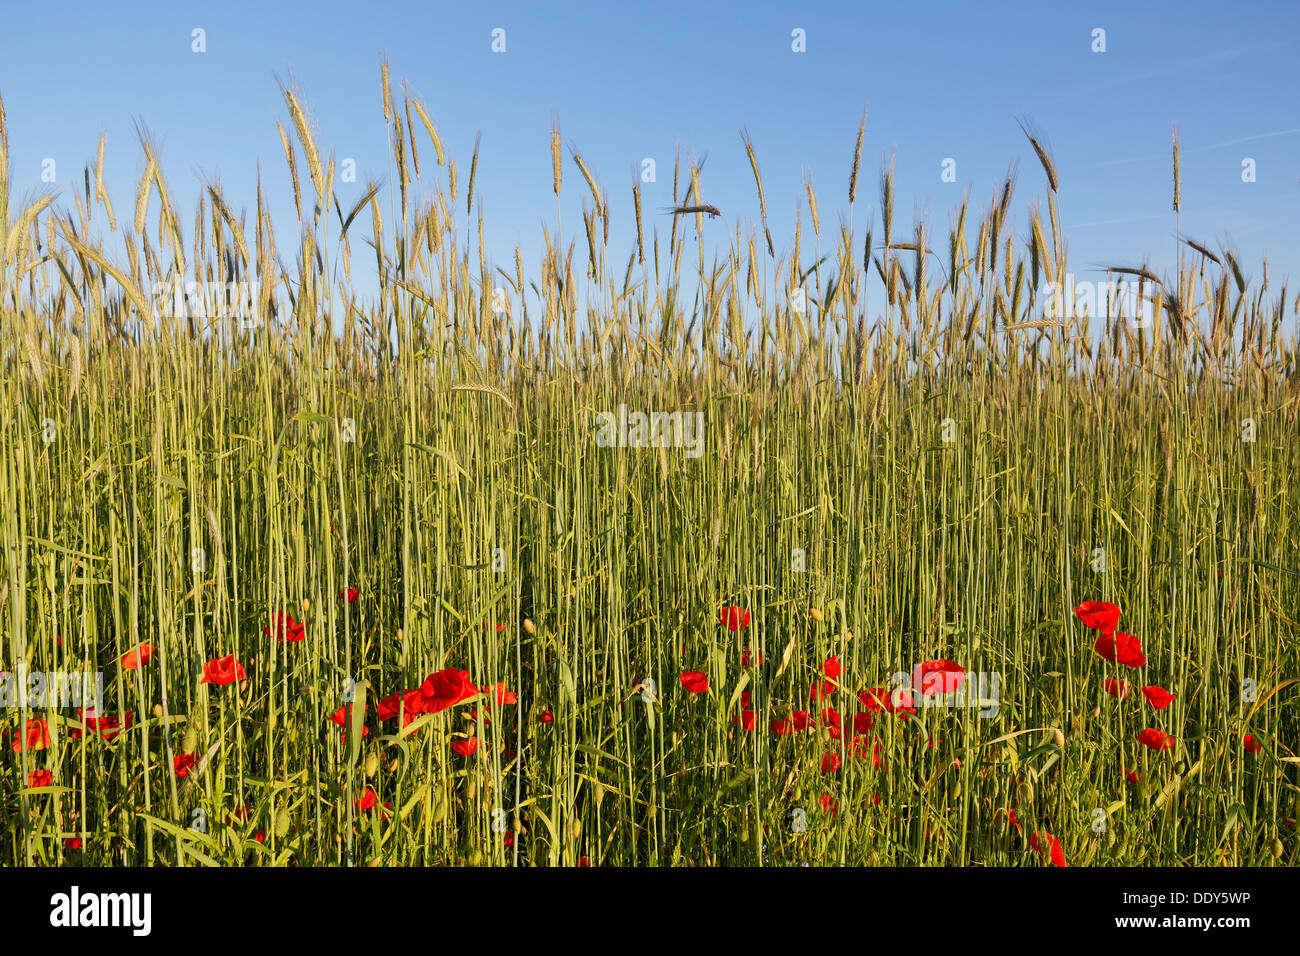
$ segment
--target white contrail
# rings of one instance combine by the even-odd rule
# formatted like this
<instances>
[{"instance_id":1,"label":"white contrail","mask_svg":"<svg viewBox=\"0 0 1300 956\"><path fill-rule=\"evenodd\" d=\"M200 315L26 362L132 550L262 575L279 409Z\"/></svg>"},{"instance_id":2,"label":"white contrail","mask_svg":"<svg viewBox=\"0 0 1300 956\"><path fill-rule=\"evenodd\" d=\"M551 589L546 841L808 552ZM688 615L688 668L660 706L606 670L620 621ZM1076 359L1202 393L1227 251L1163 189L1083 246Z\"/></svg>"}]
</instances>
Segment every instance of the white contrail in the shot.
<instances>
[{"instance_id":1,"label":"white contrail","mask_svg":"<svg viewBox=\"0 0 1300 956\"><path fill-rule=\"evenodd\" d=\"M1300 128L1290 128L1271 132L1256 134L1218 143L1197 147L1192 151L1206 151L1258 140L1300 133ZM1107 167L1168 158L1168 153L1160 153L1121 159L1108 160L1097 163L1097 167Z\"/></svg>"},{"instance_id":2,"label":"white contrail","mask_svg":"<svg viewBox=\"0 0 1300 956\"><path fill-rule=\"evenodd\" d=\"M1253 135L1197 148L1197 151L1203 151L1215 149L1251 141L1292 134L1300 133L1300 128L1291 128L1281 130Z\"/></svg>"}]
</instances>

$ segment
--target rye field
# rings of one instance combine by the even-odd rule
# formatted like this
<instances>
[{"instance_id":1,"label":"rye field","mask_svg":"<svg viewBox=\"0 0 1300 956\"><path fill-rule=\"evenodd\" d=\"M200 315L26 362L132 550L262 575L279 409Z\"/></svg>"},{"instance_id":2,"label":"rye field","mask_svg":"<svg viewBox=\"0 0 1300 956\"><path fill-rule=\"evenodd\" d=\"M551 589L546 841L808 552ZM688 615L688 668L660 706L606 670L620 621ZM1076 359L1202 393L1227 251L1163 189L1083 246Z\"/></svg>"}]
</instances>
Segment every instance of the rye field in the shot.
<instances>
[{"instance_id":1,"label":"rye field","mask_svg":"<svg viewBox=\"0 0 1300 956\"><path fill-rule=\"evenodd\" d=\"M1296 292L1228 249L1183 236L1175 271L1120 261L1104 274L1068 264L1054 158L1027 124L1035 164L952 212L948 228L895 217L893 166L865 169L866 121L846 124L843 183L831 197L804 186L795 236L771 237L766 204L782 187L762 181L760 143L734 143L755 179L751 209L715 210L701 164L678 157L670 215L645 203L638 182L607 183L561 135L529 146L552 172L556 207L540 262L489 260L490 227L476 211L478 157L448 156L428 108L395 87L384 68L381 94L392 154L386 181L345 186L316 139L303 94L283 88L280 157L266 157L257 197L232 197L208 182L193 215L177 205L153 139L100 152L70 191L28 198L10 189L7 139L0 139L0 523L0 863L19 866L1290 866L1296 859L1300 712L1300 392ZM292 189L299 230L275 235L263 192ZM116 159L142 168L135 196L109 196L103 167ZM636 223L634 248L610 248L610 217ZM1174 231L1180 202L1176 131L1169 179ZM376 294L357 292L361 271L378 277Z\"/></svg>"}]
</instances>

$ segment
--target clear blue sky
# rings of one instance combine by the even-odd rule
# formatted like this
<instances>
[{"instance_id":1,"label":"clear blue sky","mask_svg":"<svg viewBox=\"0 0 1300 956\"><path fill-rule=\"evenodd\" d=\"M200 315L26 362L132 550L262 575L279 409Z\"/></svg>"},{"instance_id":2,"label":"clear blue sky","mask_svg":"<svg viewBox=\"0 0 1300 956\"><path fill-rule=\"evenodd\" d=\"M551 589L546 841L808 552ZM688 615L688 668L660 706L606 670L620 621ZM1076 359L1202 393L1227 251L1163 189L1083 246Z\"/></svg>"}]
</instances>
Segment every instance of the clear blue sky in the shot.
<instances>
[{"instance_id":1,"label":"clear blue sky","mask_svg":"<svg viewBox=\"0 0 1300 956\"><path fill-rule=\"evenodd\" d=\"M871 212L879 223L877 180L882 154L897 152L896 230L910 230L914 213L929 211L932 235L945 232L967 187L975 210L987 205L1012 160L1020 160L1015 226L1025 236L1027 200L1046 197L1045 178L1015 121L1027 113L1049 137L1058 169L1072 271L1082 276L1096 263L1172 265L1175 223L1171 207L1170 128L1182 130L1183 233L1203 242L1231 241L1254 278L1267 252L1274 284L1296 272L1300 197L1300 5L1294 2L1024 3L747 3L663 2L649 4L429 3L103 3L6 3L0 40L0 89L8 111L13 187L18 196L39 194L43 158L57 160L57 189L69 207L102 129L108 132L108 181L118 214L130 210L143 161L133 130L138 118L163 142L162 160L190 236L199 175L219 176L235 209L252 206L259 159L282 249L291 235L292 199L274 119L288 120L274 77L293 78L304 93L324 151L356 159L360 182L337 188L346 209L370 175L391 182L379 84L380 56L424 98L465 183L476 132L483 131L478 181L493 259L505 266L522 243L528 272L536 271L541 221L555 222L547 132L554 111L567 143L576 143L612 198L611 258L620 274L633 241L630 193L633 168L646 156L658 162L658 183L643 185L646 207L666 236L674 149L709 155L702 179L704 199L721 208L728 223L758 221L757 199L738 130L747 126L758 151L777 248L790 243L806 167L817 187L825 252L847 195L847 180L859 115L868 108L863 170L854 217L858 233ZM566 154L564 226L574 237L585 187ZM191 30L205 29L207 53L191 53ZM941 162L955 159L957 183L941 183ZM1106 30L1106 53L1091 52L1093 28ZM489 48L495 27L506 29L506 53ZM791 52L794 28L806 30L806 53ZM1242 160L1255 159L1257 181L1242 183Z\"/></svg>"}]
</instances>

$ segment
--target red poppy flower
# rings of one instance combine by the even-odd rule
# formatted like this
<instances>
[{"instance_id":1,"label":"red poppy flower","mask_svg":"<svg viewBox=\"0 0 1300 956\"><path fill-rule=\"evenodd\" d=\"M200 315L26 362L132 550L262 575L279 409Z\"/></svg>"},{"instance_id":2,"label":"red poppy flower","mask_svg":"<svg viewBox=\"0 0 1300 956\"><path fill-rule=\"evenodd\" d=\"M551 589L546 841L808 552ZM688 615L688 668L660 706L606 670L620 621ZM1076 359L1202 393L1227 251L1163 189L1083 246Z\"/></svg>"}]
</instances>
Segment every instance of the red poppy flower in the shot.
<instances>
[{"instance_id":1,"label":"red poppy flower","mask_svg":"<svg viewBox=\"0 0 1300 956\"><path fill-rule=\"evenodd\" d=\"M726 606L721 609L720 623L726 626L734 632L748 627L751 621L751 613L746 609L736 606Z\"/></svg>"},{"instance_id":2,"label":"red poppy flower","mask_svg":"<svg viewBox=\"0 0 1300 956\"><path fill-rule=\"evenodd\" d=\"M504 835L503 840L503 846L508 849L513 847L515 840L515 835L513 831L507 830Z\"/></svg>"},{"instance_id":3,"label":"red poppy flower","mask_svg":"<svg viewBox=\"0 0 1300 956\"><path fill-rule=\"evenodd\" d=\"M423 699L422 712L432 714L440 712L477 694L478 690L468 678L468 671L447 668L427 676L420 689Z\"/></svg>"},{"instance_id":4,"label":"red poppy flower","mask_svg":"<svg viewBox=\"0 0 1300 956\"><path fill-rule=\"evenodd\" d=\"M46 768L29 772L28 777L28 786L34 788L48 786L52 784L52 772Z\"/></svg>"},{"instance_id":5,"label":"red poppy flower","mask_svg":"<svg viewBox=\"0 0 1300 956\"><path fill-rule=\"evenodd\" d=\"M841 765L841 760L838 754L828 752L823 754L821 765L821 769L823 773L837 772Z\"/></svg>"},{"instance_id":6,"label":"red poppy flower","mask_svg":"<svg viewBox=\"0 0 1300 956\"><path fill-rule=\"evenodd\" d=\"M819 804L823 812L827 812L837 816L838 810L838 803L832 795L828 794L823 794L819 799Z\"/></svg>"},{"instance_id":7,"label":"red poppy flower","mask_svg":"<svg viewBox=\"0 0 1300 956\"><path fill-rule=\"evenodd\" d=\"M753 731L756 726L756 717L753 711L749 709L743 709L739 716L733 716L733 724L740 723L745 731Z\"/></svg>"},{"instance_id":8,"label":"red poppy flower","mask_svg":"<svg viewBox=\"0 0 1300 956\"><path fill-rule=\"evenodd\" d=\"M886 763L881 753L880 744L880 740L874 740L872 747L872 757L874 767L883 771L887 771Z\"/></svg>"},{"instance_id":9,"label":"red poppy flower","mask_svg":"<svg viewBox=\"0 0 1300 956\"><path fill-rule=\"evenodd\" d=\"M331 723L337 723L339 727L345 727L352 722L352 704L345 704L328 716ZM368 703L360 714L364 717L365 711L371 709Z\"/></svg>"},{"instance_id":10,"label":"red poppy flower","mask_svg":"<svg viewBox=\"0 0 1300 956\"><path fill-rule=\"evenodd\" d=\"M1129 783L1137 783L1141 780L1141 775L1138 771L1123 767L1122 772Z\"/></svg>"},{"instance_id":11,"label":"red poppy flower","mask_svg":"<svg viewBox=\"0 0 1300 956\"><path fill-rule=\"evenodd\" d=\"M278 613L276 621L276 640L280 642L299 642L305 639L305 623L299 623L290 615L283 611ZM271 627L267 625L264 629L264 634L269 637L271 633Z\"/></svg>"},{"instance_id":12,"label":"red poppy flower","mask_svg":"<svg viewBox=\"0 0 1300 956\"><path fill-rule=\"evenodd\" d=\"M881 687L866 689L859 693L859 702L870 711L877 712L885 709L888 702L888 689Z\"/></svg>"},{"instance_id":13,"label":"red poppy flower","mask_svg":"<svg viewBox=\"0 0 1300 956\"><path fill-rule=\"evenodd\" d=\"M348 603L353 603L359 598L359 590L353 586L344 590L340 593L340 597Z\"/></svg>"},{"instance_id":14,"label":"red poppy flower","mask_svg":"<svg viewBox=\"0 0 1300 956\"><path fill-rule=\"evenodd\" d=\"M376 805L377 801L377 796L371 788L368 786L362 796L358 798L355 804L357 810L363 812L370 809Z\"/></svg>"},{"instance_id":15,"label":"red poppy flower","mask_svg":"<svg viewBox=\"0 0 1300 956\"><path fill-rule=\"evenodd\" d=\"M383 698L377 703L377 716L380 721L384 721L394 718L400 713L405 713L404 726L410 723L412 719L422 713L423 703L423 695L419 689L393 694Z\"/></svg>"},{"instance_id":16,"label":"red poppy flower","mask_svg":"<svg viewBox=\"0 0 1300 956\"><path fill-rule=\"evenodd\" d=\"M1259 754L1263 748L1262 742L1249 733L1243 737L1243 744L1245 751L1253 755Z\"/></svg>"},{"instance_id":17,"label":"red poppy flower","mask_svg":"<svg viewBox=\"0 0 1300 956\"><path fill-rule=\"evenodd\" d=\"M477 749L479 741L477 736L466 739L457 739L450 742L451 749L460 756L465 757L471 756Z\"/></svg>"},{"instance_id":18,"label":"red poppy flower","mask_svg":"<svg viewBox=\"0 0 1300 956\"><path fill-rule=\"evenodd\" d=\"M840 728L841 724L841 718L837 711L829 707L822 710L819 716L823 724L828 727Z\"/></svg>"},{"instance_id":19,"label":"red poppy flower","mask_svg":"<svg viewBox=\"0 0 1300 956\"><path fill-rule=\"evenodd\" d=\"M421 689L418 688L404 692L401 703L402 711L405 715L403 727L413 719L424 712L424 699Z\"/></svg>"},{"instance_id":20,"label":"red poppy flower","mask_svg":"<svg viewBox=\"0 0 1300 956\"><path fill-rule=\"evenodd\" d=\"M871 731L874 726L875 720L874 716L869 712L860 712L854 715L853 724L854 732L858 734L865 734Z\"/></svg>"},{"instance_id":21,"label":"red poppy flower","mask_svg":"<svg viewBox=\"0 0 1300 956\"><path fill-rule=\"evenodd\" d=\"M751 649L747 646L742 653L741 658L742 667L749 667L751 664ZM757 655L757 665L761 666L763 662L763 659L761 655Z\"/></svg>"},{"instance_id":22,"label":"red poppy flower","mask_svg":"<svg viewBox=\"0 0 1300 956\"><path fill-rule=\"evenodd\" d=\"M156 650L153 645L146 643L141 643L134 648L124 653L120 659L121 665L125 670L136 670L139 666L150 664Z\"/></svg>"},{"instance_id":23,"label":"red poppy flower","mask_svg":"<svg viewBox=\"0 0 1300 956\"><path fill-rule=\"evenodd\" d=\"M98 717L93 709L84 709L78 708L78 718L88 730L99 733L102 738L108 740L114 739L120 731L130 728L134 720L134 712L128 711L120 722L118 716ZM80 739L82 735L82 730L70 728L68 732L71 738Z\"/></svg>"},{"instance_id":24,"label":"red poppy flower","mask_svg":"<svg viewBox=\"0 0 1300 956\"><path fill-rule=\"evenodd\" d=\"M345 704L327 718L328 720L345 729L349 727L351 722L350 711L352 704ZM361 734L362 738L368 735L370 729L363 724ZM347 738L346 733L342 736L342 742L346 744ZM368 711L368 704L363 710L363 719L365 711Z\"/></svg>"},{"instance_id":25,"label":"red poppy flower","mask_svg":"<svg viewBox=\"0 0 1300 956\"><path fill-rule=\"evenodd\" d=\"M1052 864L1058 867L1068 867L1060 841L1046 831L1038 831L1031 835L1030 840L1031 849L1040 854L1048 853Z\"/></svg>"},{"instance_id":26,"label":"red poppy flower","mask_svg":"<svg viewBox=\"0 0 1300 956\"><path fill-rule=\"evenodd\" d=\"M178 778L183 778L188 776L191 770L195 768L197 761L197 756L194 754L179 754L174 757L174 772Z\"/></svg>"},{"instance_id":27,"label":"red poppy flower","mask_svg":"<svg viewBox=\"0 0 1300 956\"><path fill-rule=\"evenodd\" d=\"M553 712L547 710L542 712L541 719L541 723L548 724L554 721Z\"/></svg>"},{"instance_id":28,"label":"red poppy flower","mask_svg":"<svg viewBox=\"0 0 1300 956\"><path fill-rule=\"evenodd\" d=\"M831 655L824 663L822 669L826 676L833 679L839 677L842 671L841 664L837 655Z\"/></svg>"},{"instance_id":29,"label":"red poppy flower","mask_svg":"<svg viewBox=\"0 0 1300 956\"><path fill-rule=\"evenodd\" d=\"M1106 679L1104 683L1104 688L1107 693L1116 698L1122 700L1126 698L1129 693L1129 687L1126 681L1114 679Z\"/></svg>"},{"instance_id":30,"label":"red poppy flower","mask_svg":"<svg viewBox=\"0 0 1300 956\"><path fill-rule=\"evenodd\" d=\"M708 678L704 673L697 671L686 671L681 674L679 679L686 690L694 694L702 693L708 691Z\"/></svg>"},{"instance_id":31,"label":"red poppy flower","mask_svg":"<svg viewBox=\"0 0 1300 956\"><path fill-rule=\"evenodd\" d=\"M1131 668L1137 668L1146 664L1140 640L1132 634L1119 633L1112 636L1103 634L1098 636L1094 646L1095 651L1106 660L1118 663Z\"/></svg>"},{"instance_id":32,"label":"red poppy flower","mask_svg":"<svg viewBox=\"0 0 1300 956\"><path fill-rule=\"evenodd\" d=\"M920 663L912 677L912 685L924 696L955 694L964 680L966 672L960 665L948 659L937 659Z\"/></svg>"},{"instance_id":33,"label":"red poppy flower","mask_svg":"<svg viewBox=\"0 0 1300 956\"><path fill-rule=\"evenodd\" d=\"M63 841L63 847L66 849L80 849L83 844L82 838L65 838Z\"/></svg>"},{"instance_id":34,"label":"red poppy flower","mask_svg":"<svg viewBox=\"0 0 1300 956\"><path fill-rule=\"evenodd\" d=\"M18 752L23 749L34 750L44 749L50 745L51 740L45 719L29 719L26 724L25 734L21 731L14 735L12 746L13 752Z\"/></svg>"},{"instance_id":35,"label":"red poppy flower","mask_svg":"<svg viewBox=\"0 0 1300 956\"><path fill-rule=\"evenodd\" d=\"M578 864L579 867L590 867L591 863L589 857L584 855L579 857Z\"/></svg>"},{"instance_id":36,"label":"red poppy flower","mask_svg":"<svg viewBox=\"0 0 1300 956\"><path fill-rule=\"evenodd\" d=\"M495 692L492 691L486 686L480 689L484 693L494 698L498 706L504 705L517 704L517 697L515 692L507 690L505 682L498 682L495 686Z\"/></svg>"},{"instance_id":37,"label":"red poppy flower","mask_svg":"<svg viewBox=\"0 0 1300 956\"><path fill-rule=\"evenodd\" d=\"M1160 750L1173 749L1175 738L1167 735L1158 729L1146 728L1137 737L1138 742L1153 750Z\"/></svg>"},{"instance_id":38,"label":"red poppy flower","mask_svg":"<svg viewBox=\"0 0 1300 956\"><path fill-rule=\"evenodd\" d=\"M1087 601L1073 609L1076 615L1085 627L1101 631L1103 635L1109 636L1116 630L1121 612L1118 606L1110 602L1098 601Z\"/></svg>"},{"instance_id":39,"label":"red poppy flower","mask_svg":"<svg viewBox=\"0 0 1300 956\"><path fill-rule=\"evenodd\" d=\"M876 712L883 710L887 712L896 714L906 720L908 715L916 713L911 692L907 690L901 690L892 692L882 686L862 691L859 695L859 702L871 711Z\"/></svg>"},{"instance_id":40,"label":"red poppy flower","mask_svg":"<svg viewBox=\"0 0 1300 956\"><path fill-rule=\"evenodd\" d=\"M815 702L821 701L826 699L833 694L837 686L835 682L831 680L815 680L811 686L810 697Z\"/></svg>"},{"instance_id":41,"label":"red poppy flower","mask_svg":"<svg viewBox=\"0 0 1300 956\"><path fill-rule=\"evenodd\" d=\"M809 729L811 718L807 711L794 711L789 720L781 719L772 721L771 728L773 733L784 735Z\"/></svg>"},{"instance_id":42,"label":"red poppy flower","mask_svg":"<svg viewBox=\"0 0 1300 956\"><path fill-rule=\"evenodd\" d=\"M867 744L871 742L871 738L861 734L853 734L850 739L850 752L856 757L860 759L866 759L870 754Z\"/></svg>"},{"instance_id":43,"label":"red poppy flower","mask_svg":"<svg viewBox=\"0 0 1300 956\"><path fill-rule=\"evenodd\" d=\"M1172 702L1176 695L1156 685L1149 685L1142 688L1142 693L1147 702L1155 709L1160 710L1166 709Z\"/></svg>"},{"instance_id":44,"label":"red poppy flower","mask_svg":"<svg viewBox=\"0 0 1300 956\"><path fill-rule=\"evenodd\" d=\"M236 660L233 653L224 657L212 659L204 664L204 676L199 683L211 683L219 685L227 685L247 678L242 664Z\"/></svg>"}]
</instances>

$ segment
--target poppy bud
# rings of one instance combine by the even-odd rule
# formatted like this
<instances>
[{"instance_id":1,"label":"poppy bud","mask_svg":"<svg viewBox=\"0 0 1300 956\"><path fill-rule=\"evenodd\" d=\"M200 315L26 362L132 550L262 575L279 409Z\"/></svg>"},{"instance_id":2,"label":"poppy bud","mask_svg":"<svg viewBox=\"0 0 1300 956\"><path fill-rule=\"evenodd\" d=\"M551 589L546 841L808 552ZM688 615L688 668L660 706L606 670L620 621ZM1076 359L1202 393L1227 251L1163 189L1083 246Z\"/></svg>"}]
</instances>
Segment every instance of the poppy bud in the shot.
<instances>
[{"instance_id":1,"label":"poppy bud","mask_svg":"<svg viewBox=\"0 0 1300 956\"><path fill-rule=\"evenodd\" d=\"M292 819L287 809L281 809L276 817L275 826L275 835L281 838L285 837L290 830Z\"/></svg>"},{"instance_id":2,"label":"poppy bud","mask_svg":"<svg viewBox=\"0 0 1300 956\"><path fill-rule=\"evenodd\" d=\"M154 717L160 719L164 716L164 712L161 704L155 704L152 710Z\"/></svg>"},{"instance_id":3,"label":"poppy bud","mask_svg":"<svg viewBox=\"0 0 1300 956\"><path fill-rule=\"evenodd\" d=\"M1280 839L1275 838L1272 842L1271 852L1275 859L1280 859L1284 853L1284 847Z\"/></svg>"},{"instance_id":4,"label":"poppy bud","mask_svg":"<svg viewBox=\"0 0 1300 956\"><path fill-rule=\"evenodd\" d=\"M1053 742L1058 749L1063 749L1065 745L1065 737L1061 730L1057 729L1053 729Z\"/></svg>"},{"instance_id":5,"label":"poppy bud","mask_svg":"<svg viewBox=\"0 0 1300 956\"><path fill-rule=\"evenodd\" d=\"M310 602L308 598L303 598L301 604L302 611L305 615L310 609Z\"/></svg>"},{"instance_id":6,"label":"poppy bud","mask_svg":"<svg viewBox=\"0 0 1300 956\"><path fill-rule=\"evenodd\" d=\"M814 621L819 622L824 621L824 616L822 611L815 607L811 609L810 615Z\"/></svg>"},{"instance_id":7,"label":"poppy bud","mask_svg":"<svg viewBox=\"0 0 1300 956\"><path fill-rule=\"evenodd\" d=\"M367 755L364 767L365 776L369 778L373 777L378 770L379 762L377 755L373 751Z\"/></svg>"},{"instance_id":8,"label":"poppy bud","mask_svg":"<svg viewBox=\"0 0 1300 956\"><path fill-rule=\"evenodd\" d=\"M523 623L524 630L530 635L535 634L536 630L534 622L530 619L526 618Z\"/></svg>"}]
</instances>

